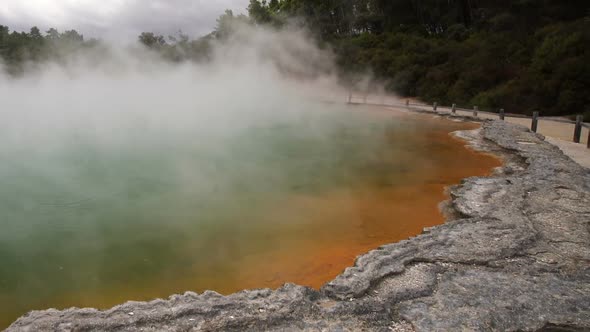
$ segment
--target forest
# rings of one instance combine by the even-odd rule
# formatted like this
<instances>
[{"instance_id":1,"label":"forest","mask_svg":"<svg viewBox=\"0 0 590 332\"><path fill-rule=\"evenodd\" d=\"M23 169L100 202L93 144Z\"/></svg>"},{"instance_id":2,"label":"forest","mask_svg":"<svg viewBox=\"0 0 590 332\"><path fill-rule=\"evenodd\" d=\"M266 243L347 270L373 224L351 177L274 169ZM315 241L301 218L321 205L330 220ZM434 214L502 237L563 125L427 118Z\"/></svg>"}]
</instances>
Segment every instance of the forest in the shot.
<instances>
[{"instance_id":1,"label":"forest","mask_svg":"<svg viewBox=\"0 0 590 332\"><path fill-rule=\"evenodd\" d=\"M251 0L246 15L235 15L229 10L219 17L214 31L208 35L194 38L180 32L175 36L164 36L154 32L145 32L138 36L138 42L153 50L169 61L206 61L210 56L210 42L230 37L236 21L276 29L301 28L307 30L320 46L334 53L339 75L345 83L352 84L356 75L369 75L391 92L404 97L415 97L425 102L454 103L464 107L476 105L485 110L504 108L507 112L529 114L539 110L543 116L562 116L585 113L586 121L590 119L590 2L586 0L319 0ZM0 55L10 75L19 75L29 66L48 61L59 61L72 52L105 47L99 39L87 40L74 29L61 33L54 28L43 33L35 26L28 32L10 31L9 27L0 25Z\"/></svg>"}]
</instances>

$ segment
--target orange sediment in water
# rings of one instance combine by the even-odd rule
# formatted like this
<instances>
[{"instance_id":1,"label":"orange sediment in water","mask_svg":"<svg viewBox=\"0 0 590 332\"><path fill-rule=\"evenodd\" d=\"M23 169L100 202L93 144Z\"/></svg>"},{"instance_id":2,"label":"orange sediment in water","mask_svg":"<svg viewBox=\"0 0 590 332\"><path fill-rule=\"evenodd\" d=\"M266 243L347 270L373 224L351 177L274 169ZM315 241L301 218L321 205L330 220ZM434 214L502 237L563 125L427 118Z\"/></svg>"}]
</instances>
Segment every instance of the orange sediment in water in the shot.
<instances>
[{"instance_id":1,"label":"orange sediment in water","mask_svg":"<svg viewBox=\"0 0 590 332\"><path fill-rule=\"evenodd\" d=\"M438 205L449 198L444 190L447 186L458 184L466 177L489 175L494 168L500 166L501 162L497 157L477 152L467 147L465 142L450 135L450 131L476 129L479 125L471 123L456 123L424 116L422 121L431 122L431 131L425 132L422 139L424 144L437 143L432 153L436 169L426 165L418 166L409 173L407 185L388 188L375 187L357 188L353 191L337 191L311 197L292 197L285 205L278 208L277 218L295 215L308 221L302 234L298 234L294 246L288 246L262 257L254 257L250 260L245 260L239 270L243 271L240 282L247 288L271 287L276 288L288 281L318 289L353 264L357 256L386 244L400 241L418 235L426 228L444 223L444 217ZM230 285L225 289L222 285L218 288L227 294L240 289ZM281 235L288 239L293 235L288 231Z\"/></svg>"},{"instance_id":2,"label":"orange sediment in water","mask_svg":"<svg viewBox=\"0 0 590 332\"><path fill-rule=\"evenodd\" d=\"M465 177L489 175L501 162L498 158L472 150L462 141L449 134L455 130L478 129L478 124L455 122L430 116L377 111L370 115L388 121L394 116L416 124L415 130L390 130L385 138L391 146L399 146L393 155L386 147L370 156L376 160L369 168L359 169L353 185L327 187L320 190L296 190L273 198L248 201L246 208L240 207L228 224L177 222L172 218L161 217L165 222L153 224L147 222L132 227L123 225L90 228L84 250L97 253L93 258L76 260L75 253L56 252L42 261L56 261L46 268L51 274L30 276L18 275L20 282L27 287L17 291L12 288L0 295L0 326L5 326L28 310L49 308L86 307L106 308L130 300L148 300L190 290L197 292L212 290L225 294L249 288L276 288L288 282L319 288L354 263L356 257L382 245L406 239L420 234L424 228L442 224L444 220L438 205L447 198L445 187L457 184ZM198 213L209 206L195 209L190 201L185 205L175 201L178 207L175 211L178 220L198 219ZM64 280L61 288L42 293L27 290L53 286L57 280ZM78 230L66 230L80 237L86 234ZM381 177L375 173L395 173L393 177ZM398 168L389 170L390 165L399 161Z\"/></svg>"}]
</instances>

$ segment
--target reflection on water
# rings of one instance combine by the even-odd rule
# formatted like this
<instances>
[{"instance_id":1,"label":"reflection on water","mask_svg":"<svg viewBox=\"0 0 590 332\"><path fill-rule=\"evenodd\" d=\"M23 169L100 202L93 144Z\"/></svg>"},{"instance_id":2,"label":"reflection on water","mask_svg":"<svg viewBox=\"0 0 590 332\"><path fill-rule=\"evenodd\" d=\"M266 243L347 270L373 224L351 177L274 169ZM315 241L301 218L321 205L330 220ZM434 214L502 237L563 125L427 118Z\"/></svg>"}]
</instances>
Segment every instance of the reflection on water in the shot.
<instances>
[{"instance_id":1,"label":"reflection on water","mask_svg":"<svg viewBox=\"0 0 590 332\"><path fill-rule=\"evenodd\" d=\"M0 326L5 326L28 310L53 307L88 306L105 308L129 300L147 300L189 290L200 291L211 289L227 294L244 288L275 287L289 281L318 288L354 262L354 257L375 247L419 234L423 228L444 222L436 204L445 199L443 187L460 182L461 178L489 173L500 162L494 158L468 150L463 143L449 136L449 132L476 126L423 116L361 111L354 109L333 114L259 126L250 126L229 135L211 136L183 132L154 135L149 130L127 134L127 140L109 144L79 135L37 148L22 148L14 144L3 144L0 150Z\"/></svg>"}]
</instances>

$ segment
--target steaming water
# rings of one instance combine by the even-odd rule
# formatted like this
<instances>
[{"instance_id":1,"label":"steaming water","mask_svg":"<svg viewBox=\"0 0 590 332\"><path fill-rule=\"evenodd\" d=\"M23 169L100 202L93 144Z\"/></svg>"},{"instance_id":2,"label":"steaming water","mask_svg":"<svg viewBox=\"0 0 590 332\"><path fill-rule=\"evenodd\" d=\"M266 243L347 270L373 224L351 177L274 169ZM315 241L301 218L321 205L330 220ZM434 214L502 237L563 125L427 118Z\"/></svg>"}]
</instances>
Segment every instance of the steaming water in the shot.
<instances>
[{"instance_id":1,"label":"steaming water","mask_svg":"<svg viewBox=\"0 0 590 332\"><path fill-rule=\"evenodd\" d=\"M299 116L258 125L248 125L227 135L185 130L171 130L138 122L133 127L115 132L117 144L107 144L88 138L85 127L36 146L14 144L14 133L0 133L0 326L5 326L28 310L54 307L85 306L106 307L128 300L146 300L188 290L200 291L211 289L226 293L249 287L275 287L285 282L297 282L317 287L332 278L353 261L354 256L379 245L417 234L423 228L443 221L435 205L444 198L443 187L467 176L484 174L499 163L490 157L475 154L447 135L450 131L465 128L469 125L421 117L371 113L355 109L340 108L322 113L301 112Z\"/></svg>"}]
</instances>

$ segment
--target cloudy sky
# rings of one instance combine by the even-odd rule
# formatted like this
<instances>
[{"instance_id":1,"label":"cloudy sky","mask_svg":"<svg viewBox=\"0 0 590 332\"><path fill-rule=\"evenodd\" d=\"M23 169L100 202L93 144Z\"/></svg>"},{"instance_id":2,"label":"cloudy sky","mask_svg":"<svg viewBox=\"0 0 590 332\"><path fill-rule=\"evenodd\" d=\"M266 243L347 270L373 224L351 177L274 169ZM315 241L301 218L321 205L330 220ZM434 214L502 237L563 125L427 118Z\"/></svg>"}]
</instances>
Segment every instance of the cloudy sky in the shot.
<instances>
[{"instance_id":1,"label":"cloudy sky","mask_svg":"<svg viewBox=\"0 0 590 332\"><path fill-rule=\"evenodd\" d=\"M97 37L115 40L126 40L136 37L141 31L152 31L164 34L170 34L180 30L194 36L209 33L214 26L216 18L227 9L231 9L236 13L244 13L249 1L245 0L0 0L0 24L7 25L13 30L29 30L30 26L36 25L45 31L50 27L54 27L61 31L65 29L76 29L87 37Z\"/></svg>"}]
</instances>

